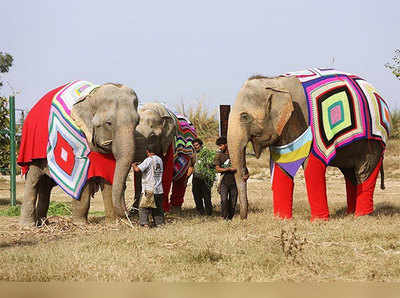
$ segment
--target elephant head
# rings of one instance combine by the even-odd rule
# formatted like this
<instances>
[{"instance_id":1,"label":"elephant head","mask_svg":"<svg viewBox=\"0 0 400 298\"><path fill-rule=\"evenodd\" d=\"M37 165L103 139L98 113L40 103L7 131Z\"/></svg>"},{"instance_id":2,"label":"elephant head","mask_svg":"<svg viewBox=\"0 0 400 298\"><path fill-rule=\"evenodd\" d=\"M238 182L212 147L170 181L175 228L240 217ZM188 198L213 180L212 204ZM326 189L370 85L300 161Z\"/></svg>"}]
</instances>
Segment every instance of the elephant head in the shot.
<instances>
[{"instance_id":1,"label":"elephant head","mask_svg":"<svg viewBox=\"0 0 400 298\"><path fill-rule=\"evenodd\" d=\"M165 106L159 103L147 103L140 107L139 111L140 121L136 129L136 139L141 140L141 143L145 146L150 143L155 144L158 148L159 153L164 155L167 153L169 145L172 143L176 134L176 123L174 118L170 114L165 107Z\"/></svg>"},{"instance_id":2,"label":"elephant head","mask_svg":"<svg viewBox=\"0 0 400 298\"><path fill-rule=\"evenodd\" d=\"M252 142L253 150L258 159L262 152L267 146L274 145L279 145L288 142L293 139L306 129L306 123L307 111L304 92L299 81L294 78L271 78L256 76L247 80L240 90L229 117L228 124L228 146L233 167L237 168L235 175L238 191L240 203L240 214L242 219L247 218L248 207L247 192L247 184L244 178L248 171L246 165L246 147L248 142ZM301 124L297 123L301 117ZM289 125L292 121L294 125Z\"/></svg>"},{"instance_id":3,"label":"elephant head","mask_svg":"<svg viewBox=\"0 0 400 298\"><path fill-rule=\"evenodd\" d=\"M112 153L116 160L116 166L114 176L114 181L112 191L112 198L115 212L118 217L125 217L126 208L124 194L126 180L133 161L135 148L134 139L134 131L139 121L139 117L137 113L138 100L134 91L128 87L118 84L107 83L95 89L85 98L74 105L71 111L71 115L85 134L88 143L92 151L96 151L102 153Z\"/></svg>"}]
</instances>

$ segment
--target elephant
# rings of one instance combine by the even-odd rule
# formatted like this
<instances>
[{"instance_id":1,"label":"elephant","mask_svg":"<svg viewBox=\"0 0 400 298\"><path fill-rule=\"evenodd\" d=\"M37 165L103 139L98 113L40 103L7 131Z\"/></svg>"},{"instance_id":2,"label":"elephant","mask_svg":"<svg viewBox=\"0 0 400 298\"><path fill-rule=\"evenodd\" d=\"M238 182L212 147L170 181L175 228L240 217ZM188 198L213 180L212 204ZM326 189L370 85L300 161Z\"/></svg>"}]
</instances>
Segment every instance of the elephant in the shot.
<instances>
[{"instance_id":1,"label":"elephant","mask_svg":"<svg viewBox=\"0 0 400 298\"><path fill-rule=\"evenodd\" d=\"M235 176L239 195L241 219L246 219L248 214L246 146L250 141L258 159L263 150L269 147L270 153L274 216L281 218L292 218L293 178L301 165L304 170L305 179L312 220L329 220L329 211L327 202L325 173L327 166L337 167L343 173L346 185L347 213L356 217L373 213L373 194L379 170L381 170L381 189L383 185L383 157L391 126L390 113L386 103L372 85L358 76L331 69L313 68L307 70L274 77L257 75L248 78L239 91L228 120L228 146L233 167L237 169Z\"/></svg>"},{"instance_id":2,"label":"elephant","mask_svg":"<svg viewBox=\"0 0 400 298\"><path fill-rule=\"evenodd\" d=\"M134 132L140 118L137 113L138 99L134 90L122 84L108 83L101 85L95 85L86 81L73 81L49 92L38 101L28 114L23 126L21 144L18 159L19 164L25 177L24 195L19 223L23 225L40 225L46 218L50 200L51 189L58 184L68 194L74 198L72 205L72 218L75 223L86 223L90 204L90 199L97 190L101 187L107 220L126 216L127 212L124 194L126 186L126 180L133 162L135 149Z\"/></svg>"},{"instance_id":3,"label":"elephant","mask_svg":"<svg viewBox=\"0 0 400 298\"><path fill-rule=\"evenodd\" d=\"M179 210L183 203L187 183L187 179L194 165L194 160L195 152L192 142L197 136L196 131L193 125L185 116L173 113L167 108L162 103L154 103L147 103L140 106L138 111L140 120L135 132L136 148L135 160L139 162L144 160L145 156L145 149L148 144L154 144L157 149L157 154L161 156L164 164L164 169L162 183L164 192L163 203L163 208L167 213L171 208ZM135 173L135 200L131 210L137 210L139 206L141 189L141 177ZM172 184L172 190L169 202L169 195Z\"/></svg>"}]
</instances>

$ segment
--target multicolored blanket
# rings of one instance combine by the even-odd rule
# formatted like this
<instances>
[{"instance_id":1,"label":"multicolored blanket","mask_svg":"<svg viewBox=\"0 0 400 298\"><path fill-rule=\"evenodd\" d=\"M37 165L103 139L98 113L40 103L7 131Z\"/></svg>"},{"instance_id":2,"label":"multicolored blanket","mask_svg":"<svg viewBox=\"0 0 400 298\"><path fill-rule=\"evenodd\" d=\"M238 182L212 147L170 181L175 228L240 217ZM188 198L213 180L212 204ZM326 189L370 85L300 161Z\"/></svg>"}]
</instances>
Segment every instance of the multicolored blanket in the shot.
<instances>
[{"instance_id":1,"label":"multicolored blanket","mask_svg":"<svg viewBox=\"0 0 400 298\"><path fill-rule=\"evenodd\" d=\"M174 151L174 172L173 179L177 180L183 176L186 172L189 166L189 162L193 155L195 151L193 145L193 141L197 136L196 130L194 126L189 119L185 116L181 114L173 112L167 109L167 110L171 117L175 120L176 124L176 131Z\"/></svg>"},{"instance_id":2,"label":"multicolored blanket","mask_svg":"<svg viewBox=\"0 0 400 298\"><path fill-rule=\"evenodd\" d=\"M381 141L384 146L387 142L391 127L391 119L388 106L373 86L360 77L332 69L313 68L303 71L288 73L283 76L295 76L299 79L303 86L308 105L309 123L312 134L312 144L309 149L328 166L336 154L337 149L357 140L370 139ZM304 159L309 154L303 150L307 149L296 145L293 143L306 144L297 140L287 146L288 148L272 147L271 154L272 160L278 163L290 174L294 175ZM299 149L302 153L296 157L295 152L299 153Z\"/></svg>"},{"instance_id":3,"label":"multicolored blanket","mask_svg":"<svg viewBox=\"0 0 400 298\"><path fill-rule=\"evenodd\" d=\"M50 175L61 188L68 194L77 200L80 196L81 190L87 179L95 176L99 176L104 178L112 184L115 166L115 160L111 154L102 154L95 152L91 152L83 133L71 117L71 111L73 104L85 97L98 86L85 81L74 81L47 93L32 109L28 115L24 123L18 162L23 167L23 175L27 172L30 163L35 159L40 159L47 158Z\"/></svg>"}]
</instances>

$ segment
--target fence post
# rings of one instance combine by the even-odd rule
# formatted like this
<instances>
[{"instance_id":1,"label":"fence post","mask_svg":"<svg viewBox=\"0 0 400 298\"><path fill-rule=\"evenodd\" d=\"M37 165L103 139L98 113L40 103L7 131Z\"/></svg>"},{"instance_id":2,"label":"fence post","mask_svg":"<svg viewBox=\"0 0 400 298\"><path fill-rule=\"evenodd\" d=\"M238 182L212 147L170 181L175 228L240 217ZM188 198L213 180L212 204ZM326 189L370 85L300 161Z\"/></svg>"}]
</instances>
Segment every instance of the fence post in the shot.
<instances>
[{"instance_id":1,"label":"fence post","mask_svg":"<svg viewBox=\"0 0 400 298\"><path fill-rule=\"evenodd\" d=\"M16 132L15 109L15 97L10 95L9 100L10 125L9 135L10 137L10 172L11 170L10 177L10 192L11 206L15 206L16 204L16 151L15 136Z\"/></svg>"}]
</instances>

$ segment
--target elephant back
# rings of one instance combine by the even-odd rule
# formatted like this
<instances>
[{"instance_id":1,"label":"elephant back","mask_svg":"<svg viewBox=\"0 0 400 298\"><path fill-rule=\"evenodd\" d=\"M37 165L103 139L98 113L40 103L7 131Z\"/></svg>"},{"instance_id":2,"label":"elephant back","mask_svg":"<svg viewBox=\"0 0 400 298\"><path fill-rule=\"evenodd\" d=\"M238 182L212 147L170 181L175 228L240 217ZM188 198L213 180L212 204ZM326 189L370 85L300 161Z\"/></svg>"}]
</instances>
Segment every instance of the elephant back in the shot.
<instances>
[{"instance_id":1,"label":"elephant back","mask_svg":"<svg viewBox=\"0 0 400 298\"><path fill-rule=\"evenodd\" d=\"M343 72L332 69L313 68L304 71L289 73L283 76L293 76L297 77L303 86L305 93L308 108L309 118L309 126L311 127L313 139L312 152L328 166L336 155L336 150L355 141L365 139L378 140L384 148L390 134L391 124L391 119L388 106L379 93L372 85L360 77L356 75Z\"/></svg>"}]
</instances>

